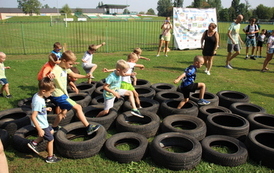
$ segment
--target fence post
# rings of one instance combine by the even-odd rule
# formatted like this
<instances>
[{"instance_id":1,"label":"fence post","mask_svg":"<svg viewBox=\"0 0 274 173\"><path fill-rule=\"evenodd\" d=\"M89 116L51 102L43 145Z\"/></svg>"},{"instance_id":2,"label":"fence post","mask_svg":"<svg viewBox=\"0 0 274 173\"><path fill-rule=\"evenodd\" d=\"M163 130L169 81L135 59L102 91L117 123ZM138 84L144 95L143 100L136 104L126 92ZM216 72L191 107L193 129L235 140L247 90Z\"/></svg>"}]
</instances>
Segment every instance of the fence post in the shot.
<instances>
[{"instance_id":1,"label":"fence post","mask_svg":"<svg viewBox=\"0 0 274 173\"><path fill-rule=\"evenodd\" d=\"M22 40L23 46L24 54L26 54L25 45L24 34L24 30L22 22L21 23L21 30Z\"/></svg>"}]
</instances>

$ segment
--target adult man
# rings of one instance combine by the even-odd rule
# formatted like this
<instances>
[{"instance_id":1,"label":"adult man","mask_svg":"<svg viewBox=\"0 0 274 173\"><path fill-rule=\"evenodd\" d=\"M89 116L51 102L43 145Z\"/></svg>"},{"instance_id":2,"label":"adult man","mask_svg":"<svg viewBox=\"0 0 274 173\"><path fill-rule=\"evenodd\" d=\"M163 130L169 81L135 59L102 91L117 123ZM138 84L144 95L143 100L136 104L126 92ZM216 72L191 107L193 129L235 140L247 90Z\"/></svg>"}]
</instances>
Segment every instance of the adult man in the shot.
<instances>
[{"instance_id":1,"label":"adult man","mask_svg":"<svg viewBox=\"0 0 274 173\"><path fill-rule=\"evenodd\" d=\"M248 55L249 47L252 46L252 49L250 59L256 60L254 56L254 51L256 47L256 33L260 32L259 31L259 28L256 23L255 25L256 19L254 18L252 18L249 20L250 24L246 26L243 30L245 32L246 36L246 42L245 40L246 46L246 55L245 59L248 59Z\"/></svg>"},{"instance_id":2,"label":"adult man","mask_svg":"<svg viewBox=\"0 0 274 173\"><path fill-rule=\"evenodd\" d=\"M243 15L238 15L236 19L230 26L227 33L228 37L227 44L228 42L227 49L228 53L226 61L226 65L225 67L229 69L233 69L230 63L232 59L236 57L236 56L240 54L240 49L239 40L242 44L243 42L240 37L239 33L240 29L240 23L243 19ZM233 54L232 55L234 49L235 53Z\"/></svg>"}]
</instances>

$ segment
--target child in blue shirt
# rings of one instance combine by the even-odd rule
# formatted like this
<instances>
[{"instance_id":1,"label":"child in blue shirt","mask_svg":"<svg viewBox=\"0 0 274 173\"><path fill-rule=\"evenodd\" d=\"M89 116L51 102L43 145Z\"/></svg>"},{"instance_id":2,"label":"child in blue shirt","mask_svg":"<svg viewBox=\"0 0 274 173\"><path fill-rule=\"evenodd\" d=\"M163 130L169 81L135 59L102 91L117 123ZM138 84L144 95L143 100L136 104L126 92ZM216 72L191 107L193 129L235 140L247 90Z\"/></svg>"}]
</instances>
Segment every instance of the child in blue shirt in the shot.
<instances>
[{"instance_id":1,"label":"child in blue shirt","mask_svg":"<svg viewBox=\"0 0 274 173\"><path fill-rule=\"evenodd\" d=\"M195 56L194 59L193 65L191 65L187 68L185 69L184 73L175 79L174 82L175 84L179 82L182 78L182 82L180 87L182 92L184 96L184 100L181 101L177 108L180 109L184 106L184 104L188 102L189 100L190 91L191 92L195 92L195 90L199 89L200 91L199 99L198 104L201 105L206 105L210 104L210 102L206 100L203 99L206 87L204 83L194 83L196 78L196 74L197 68L199 68L203 65L204 61L203 57L201 56Z\"/></svg>"}]
</instances>

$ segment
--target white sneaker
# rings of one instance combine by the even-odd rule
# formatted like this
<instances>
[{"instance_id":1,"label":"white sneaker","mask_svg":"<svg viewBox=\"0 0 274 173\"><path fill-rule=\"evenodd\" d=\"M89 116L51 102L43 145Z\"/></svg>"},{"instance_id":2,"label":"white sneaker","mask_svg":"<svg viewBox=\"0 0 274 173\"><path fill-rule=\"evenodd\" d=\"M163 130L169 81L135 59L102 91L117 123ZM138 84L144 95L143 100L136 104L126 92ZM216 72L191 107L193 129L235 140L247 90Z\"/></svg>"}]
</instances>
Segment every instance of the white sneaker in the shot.
<instances>
[{"instance_id":1,"label":"white sneaker","mask_svg":"<svg viewBox=\"0 0 274 173\"><path fill-rule=\"evenodd\" d=\"M207 67L204 72L207 73L208 72L207 69Z\"/></svg>"},{"instance_id":2,"label":"white sneaker","mask_svg":"<svg viewBox=\"0 0 274 173\"><path fill-rule=\"evenodd\" d=\"M210 71L207 71L206 74L209 75L210 75Z\"/></svg>"}]
</instances>

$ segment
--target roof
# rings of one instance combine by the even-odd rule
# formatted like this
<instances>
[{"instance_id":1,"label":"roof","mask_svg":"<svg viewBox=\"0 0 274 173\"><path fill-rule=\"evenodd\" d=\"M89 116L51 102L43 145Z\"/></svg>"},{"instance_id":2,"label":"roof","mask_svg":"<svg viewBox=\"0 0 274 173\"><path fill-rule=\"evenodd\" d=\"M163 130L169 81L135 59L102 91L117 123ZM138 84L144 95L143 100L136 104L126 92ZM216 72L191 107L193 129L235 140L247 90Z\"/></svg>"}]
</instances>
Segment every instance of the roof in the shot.
<instances>
[{"instance_id":1,"label":"roof","mask_svg":"<svg viewBox=\"0 0 274 173\"><path fill-rule=\"evenodd\" d=\"M105 4L97 7L100 8L104 8L117 9L123 9L127 7L129 7L129 5L121 5L109 4Z\"/></svg>"},{"instance_id":2,"label":"roof","mask_svg":"<svg viewBox=\"0 0 274 173\"><path fill-rule=\"evenodd\" d=\"M22 9L16 8L0 8L0 13L23 13ZM77 8L78 9L82 9L82 12L85 13L103 13L106 11L103 9L98 9L100 8L95 9L89 8ZM57 13L57 8L40 8L40 13ZM74 12L76 8L72 8L71 7L72 12ZM59 11L61 10L60 8Z\"/></svg>"}]
</instances>

